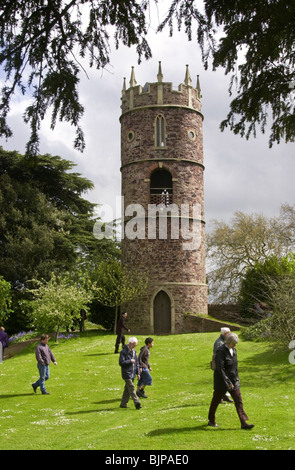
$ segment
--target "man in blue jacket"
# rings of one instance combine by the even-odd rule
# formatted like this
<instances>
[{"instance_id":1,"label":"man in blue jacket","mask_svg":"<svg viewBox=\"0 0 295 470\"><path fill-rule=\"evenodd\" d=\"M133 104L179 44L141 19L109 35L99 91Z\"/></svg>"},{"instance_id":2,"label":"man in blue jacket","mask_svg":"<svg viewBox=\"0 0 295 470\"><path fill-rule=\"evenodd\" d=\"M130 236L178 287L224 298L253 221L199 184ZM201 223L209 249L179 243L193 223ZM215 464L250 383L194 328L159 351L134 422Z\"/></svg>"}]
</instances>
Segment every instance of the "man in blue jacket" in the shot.
<instances>
[{"instance_id":1,"label":"man in blue jacket","mask_svg":"<svg viewBox=\"0 0 295 470\"><path fill-rule=\"evenodd\" d=\"M119 364L121 367L122 377L125 381L125 385L121 401L120 408L128 408L127 404L130 397L131 397L137 410L141 408L141 404L135 390L134 381L136 375L139 381L140 377L140 372L138 360L136 353L135 348L138 342L136 337L130 337L128 344L124 346L120 353L119 360Z\"/></svg>"}]
</instances>

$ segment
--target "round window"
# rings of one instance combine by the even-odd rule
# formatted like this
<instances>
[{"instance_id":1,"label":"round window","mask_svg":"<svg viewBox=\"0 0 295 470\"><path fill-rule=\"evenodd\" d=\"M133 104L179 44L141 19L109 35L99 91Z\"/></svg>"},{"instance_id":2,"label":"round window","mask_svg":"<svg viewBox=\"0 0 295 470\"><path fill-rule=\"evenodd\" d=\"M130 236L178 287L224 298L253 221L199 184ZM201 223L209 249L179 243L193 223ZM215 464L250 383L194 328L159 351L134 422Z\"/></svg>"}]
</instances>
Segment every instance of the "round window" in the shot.
<instances>
[{"instance_id":1,"label":"round window","mask_svg":"<svg viewBox=\"0 0 295 470\"><path fill-rule=\"evenodd\" d=\"M134 132L132 130L127 133L127 138L128 142L132 142L135 136Z\"/></svg>"},{"instance_id":2,"label":"round window","mask_svg":"<svg viewBox=\"0 0 295 470\"><path fill-rule=\"evenodd\" d=\"M195 141L196 136L195 131L191 129L188 131L188 138L193 141L194 139Z\"/></svg>"}]
</instances>

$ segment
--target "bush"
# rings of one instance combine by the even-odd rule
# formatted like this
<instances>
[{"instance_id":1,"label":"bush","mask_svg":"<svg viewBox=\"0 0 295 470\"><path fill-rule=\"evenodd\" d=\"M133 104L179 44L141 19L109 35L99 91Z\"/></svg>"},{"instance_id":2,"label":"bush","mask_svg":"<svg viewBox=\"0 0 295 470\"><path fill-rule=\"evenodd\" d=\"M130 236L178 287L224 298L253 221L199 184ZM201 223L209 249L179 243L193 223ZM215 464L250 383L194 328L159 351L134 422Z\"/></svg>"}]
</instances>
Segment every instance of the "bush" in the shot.
<instances>
[{"instance_id":1,"label":"bush","mask_svg":"<svg viewBox=\"0 0 295 470\"><path fill-rule=\"evenodd\" d=\"M272 329L271 322L271 318L267 318L267 319L262 320L249 327L244 329L242 333L243 338L247 341L268 341L270 340L272 335L271 331Z\"/></svg>"},{"instance_id":2,"label":"bush","mask_svg":"<svg viewBox=\"0 0 295 470\"><path fill-rule=\"evenodd\" d=\"M241 316L245 318L254 317L261 319L268 312L272 310L269 306L271 291L272 287L270 281L277 282L289 273L295 272L294 254L290 254L289 256L279 259L273 255L264 261L256 263L254 267L248 269L245 277L241 284L240 292L238 301L240 309ZM260 308L262 303L263 308L261 310Z\"/></svg>"},{"instance_id":3,"label":"bush","mask_svg":"<svg viewBox=\"0 0 295 470\"><path fill-rule=\"evenodd\" d=\"M272 311L268 318L264 319L247 329L243 335L246 340L268 340L277 342L285 346L295 339L295 274L291 273L278 280L269 279L268 286L269 293L267 299L267 301Z\"/></svg>"},{"instance_id":4,"label":"bush","mask_svg":"<svg viewBox=\"0 0 295 470\"><path fill-rule=\"evenodd\" d=\"M101 326L107 330L112 331L114 327L114 325L115 307L109 307L102 304L95 300L91 303L90 308L89 307L90 312L87 317L90 321Z\"/></svg>"},{"instance_id":5,"label":"bush","mask_svg":"<svg viewBox=\"0 0 295 470\"><path fill-rule=\"evenodd\" d=\"M67 279L58 279L53 275L50 281L46 284L40 284L39 288L34 290L35 299L32 303L32 324L37 331L55 331L56 342L60 328L70 329L75 322L81 320L81 309L88 313L88 304L92 298L92 294L87 292L84 288L69 283Z\"/></svg>"}]
</instances>

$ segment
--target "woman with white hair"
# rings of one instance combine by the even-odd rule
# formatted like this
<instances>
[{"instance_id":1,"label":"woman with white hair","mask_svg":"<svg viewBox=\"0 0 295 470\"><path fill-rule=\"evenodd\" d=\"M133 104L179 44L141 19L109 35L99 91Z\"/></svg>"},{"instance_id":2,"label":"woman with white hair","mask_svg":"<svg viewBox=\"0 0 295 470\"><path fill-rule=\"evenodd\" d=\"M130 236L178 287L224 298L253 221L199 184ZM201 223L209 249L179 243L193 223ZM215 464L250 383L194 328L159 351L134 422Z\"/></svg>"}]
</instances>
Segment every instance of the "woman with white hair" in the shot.
<instances>
[{"instance_id":1,"label":"woman with white hair","mask_svg":"<svg viewBox=\"0 0 295 470\"><path fill-rule=\"evenodd\" d=\"M218 427L215 420L215 416L217 408L226 391L229 391L233 399L241 424L241 429L252 429L255 425L246 423L249 418L245 412L243 406L242 398L240 390L240 382L239 380L237 354L235 347L239 340L238 336L234 333L229 333L225 339L225 343L221 346L220 346L216 352L215 360L214 383L214 391L208 415L209 422L208 423L209 426Z\"/></svg>"},{"instance_id":2,"label":"woman with white hair","mask_svg":"<svg viewBox=\"0 0 295 470\"><path fill-rule=\"evenodd\" d=\"M227 335L231 333L231 330L227 327L222 327L220 331L221 333L219 337L216 340L213 347L213 355L211 363L211 367L214 371L215 367L215 358L217 349L224 344ZM222 399L220 403L224 403L225 402L229 403L233 403L228 394L227 392Z\"/></svg>"}]
</instances>

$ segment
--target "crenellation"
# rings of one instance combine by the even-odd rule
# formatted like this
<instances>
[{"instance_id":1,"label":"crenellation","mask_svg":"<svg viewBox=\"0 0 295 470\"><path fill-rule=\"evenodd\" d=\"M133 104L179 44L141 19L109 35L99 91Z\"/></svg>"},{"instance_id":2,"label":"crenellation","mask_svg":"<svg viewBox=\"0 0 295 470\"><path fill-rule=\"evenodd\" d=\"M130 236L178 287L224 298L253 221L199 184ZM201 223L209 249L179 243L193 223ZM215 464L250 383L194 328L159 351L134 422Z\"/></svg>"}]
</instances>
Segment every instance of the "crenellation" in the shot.
<instances>
[{"instance_id":1,"label":"crenellation","mask_svg":"<svg viewBox=\"0 0 295 470\"><path fill-rule=\"evenodd\" d=\"M178 90L173 89L173 85L172 82L163 82L163 76L161 66L159 66L159 71L157 76L158 80L157 82L147 83L143 87L137 84L135 77L134 67L132 67L130 82L130 88L126 89L126 80L124 79L121 101L122 114L123 114L137 108L157 106L157 105L176 106L182 106L190 108L200 113L201 113L201 93L199 75L197 79L197 84L196 88L191 85L192 84L187 65L185 80L178 86Z\"/></svg>"},{"instance_id":2,"label":"crenellation","mask_svg":"<svg viewBox=\"0 0 295 470\"><path fill-rule=\"evenodd\" d=\"M190 108L201 113L201 103L198 90L190 86L185 86L184 84L180 84L178 90L173 89L172 83L169 82L165 83L149 83L147 88L144 92L143 89L140 85L126 90L122 94L122 106L121 104L122 114L136 108L150 107L158 105L159 88L161 87L161 95L162 99L160 104L168 106L181 106Z\"/></svg>"}]
</instances>

